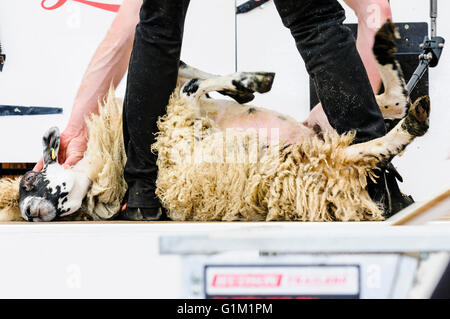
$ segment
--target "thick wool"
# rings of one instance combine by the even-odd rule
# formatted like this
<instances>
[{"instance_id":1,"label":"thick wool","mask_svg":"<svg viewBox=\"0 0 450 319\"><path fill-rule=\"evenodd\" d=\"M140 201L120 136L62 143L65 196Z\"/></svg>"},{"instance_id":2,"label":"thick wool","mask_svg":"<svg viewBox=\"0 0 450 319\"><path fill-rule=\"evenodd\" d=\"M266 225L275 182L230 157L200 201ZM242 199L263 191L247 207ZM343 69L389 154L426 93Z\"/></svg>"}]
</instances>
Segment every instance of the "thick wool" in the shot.
<instances>
[{"instance_id":1,"label":"thick wool","mask_svg":"<svg viewBox=\"0 0 450 319\"><path fill-rule=\"evenodd\" d=\"M351 159L345 156L343 150L351 144L355 134L325 136L322 140L313 134L300 144L287 146L273 144L266 146L260 146L255 132L232 129L222 132L210 118L199 117L192 106L186 104L183 98L176 93L170 99L166 115L158 121L159 131L156 142L152 147L158 154L159 173L157 183L157 193L172 220L226 221L241 220L250 221L267 220L330 221L342 221L383 220L382 210L370 198L365 188L367 184L367 177L372 175L379 159L362 157L357 159Z\"/></svg>"},{"instance_id":2,"label":"thick wool","mask_svg":"<svg viewBox=\"0 0 450 319\"><path fill-rule=\"evenodd\" d=\"M196 116L197 112L175 91L168 106L166 115L159 120L157 141L151 148L158 153L159 173L157 183L157 193L172 220L230 221L235 220L257 221L262 220L340 221L383 220L382 211L370 198L366 190L367 177L376 169L378 159L370 157L347 158L343 151L353 140L354 134L326 136L322 139L312 135L300 144L287 146L274 144L261 145L255 132L231 129L224 134L210 118ZM88 164L88 175L92 182L92 186L87 195L82 207L83 212L96 220L112 219L120 211L120 204L126 189L126 184L123 178L123 170L126 160L123 144L121 102L114 97L114 93L111 89L108 96L99 106L99 114L88 119L89 139L86 157ZM0 180L0 221L21 220L18 206L20 177L13 180L7 179Z\"/></svg>"},{"instance_id":3,"label":"thick wool","mask_svg":"<svg viewBox=\"0 0 450 319\"><path fill-rule=\"evenodd\" d=\"M20 177L18 177L13 179L7 178L0 179L0 222L9 221L18 221L22 220L19 208L19 191Z\"/></svg>"},{"instance_id":4,"label":"thick wool","mask_svg":"<svg viewBox=\"0 0 450 319\"><path fill-rule=\"evenodd\" d=\"M88 175L93 184L87 194L81 210L95 220L104 220L111 219L120 212L120 205L126 190L126 183L123 176L123 172L126 161L126 157L124 147L122 129L122 101L115 97L113 88L110 88L109 92L103 103L99 102L99 110L98 115L94 115L89 119L86 120L89 131L89 135L86 156L88 163Z\"/></svg>"}]
</instances>

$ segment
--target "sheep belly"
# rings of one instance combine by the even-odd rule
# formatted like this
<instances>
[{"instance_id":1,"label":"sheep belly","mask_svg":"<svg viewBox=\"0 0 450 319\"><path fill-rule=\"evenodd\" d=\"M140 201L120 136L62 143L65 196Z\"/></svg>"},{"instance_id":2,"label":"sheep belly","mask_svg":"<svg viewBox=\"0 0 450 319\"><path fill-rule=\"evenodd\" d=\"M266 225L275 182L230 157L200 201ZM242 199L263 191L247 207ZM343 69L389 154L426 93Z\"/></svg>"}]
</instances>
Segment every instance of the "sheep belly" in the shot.
<instances>
[{"instance_id":1,"label":"sheep belly","mask_svg":"<svg viewBox=\"0 0 450 319\"><path fill-rule=\"evenodd\" d=\"M301 143L305 137L310 136L312 132L311 129L289 116L270 110L253 106L244 106L239 104L227 102L223 103L218 101L215 106L217 110L216 116L212 117L219 128L223 131L230 129L251 130L256 131L259 137L260 141L272 141L279 139L281 143L292 144Z\"/></svg>"}]
</instances>

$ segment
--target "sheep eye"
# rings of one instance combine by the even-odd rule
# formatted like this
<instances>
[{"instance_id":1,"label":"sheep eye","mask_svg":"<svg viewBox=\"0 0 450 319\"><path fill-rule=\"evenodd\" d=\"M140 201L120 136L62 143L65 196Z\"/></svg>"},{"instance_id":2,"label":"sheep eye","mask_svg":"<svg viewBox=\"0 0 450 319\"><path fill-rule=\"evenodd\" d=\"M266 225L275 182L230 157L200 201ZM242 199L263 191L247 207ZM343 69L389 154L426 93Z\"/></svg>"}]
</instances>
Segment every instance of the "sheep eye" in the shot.
<instances>
[{"instance_id":1,"label":"sheep eye","mask_svg":"<svg viewBox=\"0 0 450 319\"><path fill-rule=\"evenodd\" d=\"M30 182L34 179L35 175L36 174L29 173L31 174L27 174L24 178L25 183L26 182Z\"/></svg>"}]
</instances>

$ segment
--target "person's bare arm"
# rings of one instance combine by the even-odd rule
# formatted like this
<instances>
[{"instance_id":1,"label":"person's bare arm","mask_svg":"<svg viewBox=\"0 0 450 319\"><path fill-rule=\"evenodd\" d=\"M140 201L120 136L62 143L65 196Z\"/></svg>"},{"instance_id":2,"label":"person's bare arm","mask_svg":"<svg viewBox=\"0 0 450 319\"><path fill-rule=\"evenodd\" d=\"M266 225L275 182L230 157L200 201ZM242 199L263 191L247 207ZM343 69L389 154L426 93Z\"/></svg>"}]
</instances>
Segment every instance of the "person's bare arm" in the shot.
<instances>
[{"instance_id":1,"label":"person's bare arm","mask_svg":"<svg viewBox=\"0 0 450 319\"><path fill-rule=\"evenodd\" d=\"M374 93L377 94L380 87L381 81L380 75L377 68L375 59L372 50L375 38L375 34L387 19L392 20L392 12L388 0L343 0L355 13L358 19L358 33L356 45L366 70Z\"/></svg>"},{"instance_id":2,"label":"person's bare arm","mask_svg":"<svg viewBox=\"0 0 450 319\"><path fill-rule=\"evenodd\" d=\"M124 0L124 1L105 37L97 49L87 68L76 96L69 121L61 136L61 142L59 153L59 160L66 168L75 165L84 155L87 145L87 138L88 134L85 120L90 114L98 112L98 99L106 95L112 82L115 88L122 79L127 69L131 53L134 37L135 29L139 19L139 12L143 0ZM43 164L41 159L36 165L34 170L38 171L42 169Z\"/></svg>"}]
</instances>

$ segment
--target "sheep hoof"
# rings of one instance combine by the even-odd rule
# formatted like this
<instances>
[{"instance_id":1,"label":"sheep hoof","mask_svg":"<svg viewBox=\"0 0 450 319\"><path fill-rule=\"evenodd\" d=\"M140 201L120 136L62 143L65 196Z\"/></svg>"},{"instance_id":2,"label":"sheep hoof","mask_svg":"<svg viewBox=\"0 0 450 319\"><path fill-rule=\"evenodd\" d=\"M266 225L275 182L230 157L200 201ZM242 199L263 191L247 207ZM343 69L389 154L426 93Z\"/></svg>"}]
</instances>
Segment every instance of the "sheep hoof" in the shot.
<instances>
[{"instance_id":1,"label":"sheep hoof","mask_svg":"<svg viewBox=\"0 0 450 319\"><path fill-rule=\"evenodd\" d=\"M217 92L221 94L230 97L240 104L244 104L249 102L253 100L254 98L254 94L249 92L238 92L231 90L225 89Z\"/></svg>"},{"instance_id":2,"label":"sheep hoof","mask_svg":"<svg viewBox=\"0 0 450 319\"><path fill-rule=\"evenodd\" d=\"M275 75L275 73L269 72L241 72L239 78L232 82L238 91L243 92L252 92L265 93L271 90Z\"/></svg>"},{"instance_id":3,"label":"sheep hoof","mask_svg":"<svg viewBox=\"0 0 450 319\"><path fill-rule=\"evenodd\" d=\"M43 136L43 139L44 143L49 144L50 144L55 141L53 140L58 140L60 136L60 132L58 127L52 127L46 131Z\"/></svg>"},{"instance_id":4,"label":"sheep hoof","mask_svg":"<svg viewBox=\"0 0 450 319\"><path fill-rule=\"evenodd\" d=\"M424 96L417 99L414 103L409 110L402 127L409 133L414 136L420 136L424 135L427 131L429 127L430 102L430 98L428 96Z\"/></svg>"}]
</instances>

